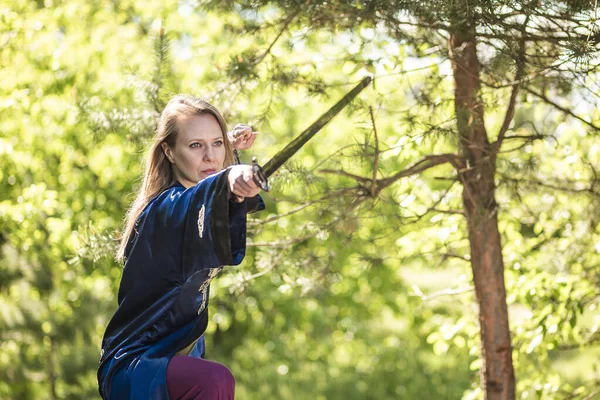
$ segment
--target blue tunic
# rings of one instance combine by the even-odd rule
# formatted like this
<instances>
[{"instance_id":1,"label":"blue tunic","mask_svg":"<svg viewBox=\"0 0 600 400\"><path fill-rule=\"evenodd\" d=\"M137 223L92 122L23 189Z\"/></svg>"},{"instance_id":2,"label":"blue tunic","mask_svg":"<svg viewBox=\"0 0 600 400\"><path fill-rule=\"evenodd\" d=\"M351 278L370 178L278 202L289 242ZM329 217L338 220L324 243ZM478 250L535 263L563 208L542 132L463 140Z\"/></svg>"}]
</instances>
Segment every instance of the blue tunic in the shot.
<instances>
[{"instance_id":1,"label":"blue tunic","mask_svg":"<svg viewBox=\"0 0 600 400\"><path fill-rule=\"evenodd\" d=\"M245 253L247 212L263 209L264 205L259 196L240 203L230 202L227 180L228 169L205 179L188 189L177 183L152 200L139 217L135 231L126 248L126 260L118 295L118 309L109 323L102 344L102 353L98 374L100 394L105 399L168 399L166 372L168 362L177 352L195 343L189 355L200 358L204 352L204 334L208 321L209 282L221 271L223 265L237 265L243 260Z\"/></svg>"}]
</instances>

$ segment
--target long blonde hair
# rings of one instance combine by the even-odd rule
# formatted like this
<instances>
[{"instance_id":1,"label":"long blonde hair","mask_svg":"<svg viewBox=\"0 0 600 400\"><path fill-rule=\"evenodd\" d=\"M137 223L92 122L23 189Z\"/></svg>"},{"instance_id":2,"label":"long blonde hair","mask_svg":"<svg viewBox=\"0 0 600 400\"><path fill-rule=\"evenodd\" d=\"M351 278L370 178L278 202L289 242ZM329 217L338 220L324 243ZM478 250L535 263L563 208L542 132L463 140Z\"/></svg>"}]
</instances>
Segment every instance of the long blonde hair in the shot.
<instances>
[{"instance_id":1,"label":"long blonde hair","mask_svg":"<svg viewBox=\"0 0 600 400\"><path fill-rule=\"evenodd\" d=\"M125 258L125 251L130 238L133 233L137 220L144 209L152 199L174 184L175 179L170 162L167 158L161 145L164 141L172 149L175 145L178 133L178 120L182 117L205 115L211 115L216 118L222 130L225 153L224 167L234 164L233 148L227 137L227 127L221 114L213 105L199 98L186 95L176 95L167 104L160 117L154 142L149 152L146 163L142 186L140 188L126 215L124 223L124 233L121 238L119 247L116 254L117 260L123 262Z\"/></svg>"}]
</instances>

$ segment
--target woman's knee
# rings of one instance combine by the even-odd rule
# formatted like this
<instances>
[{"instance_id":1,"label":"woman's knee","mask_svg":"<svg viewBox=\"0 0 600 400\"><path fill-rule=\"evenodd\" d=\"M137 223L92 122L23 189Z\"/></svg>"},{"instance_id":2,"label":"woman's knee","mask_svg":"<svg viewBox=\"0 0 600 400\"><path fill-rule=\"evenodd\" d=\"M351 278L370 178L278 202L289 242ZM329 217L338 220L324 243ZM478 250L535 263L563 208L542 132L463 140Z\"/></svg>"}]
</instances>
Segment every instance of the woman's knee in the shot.
<instances>
[{"instance_id":1,"label":"woman's knee","mask_svg":"<svg viewBox=\"0 0 600 400\"><path fill-rule=\"evenodd\" d=\"M170 363L167 372L167 384L171 398L178 399L227 400L231 400L234 398L235 386L235 379L229 369L223 365L215 362L183 356L175 356Z\"/></svg>"},{"instance_id":2,"label":"woman's knee","mask_svg":"<svg viewBox=\"0 0 600 400\"><path fill-rule=\"evenodd\" d=\"M214 364L218 365L213 369L213 380L216 386L220 392L229 392L233 393L235 388L235 379L231 371L227 367L220 364Z\"/></svg>"}]
</instances>

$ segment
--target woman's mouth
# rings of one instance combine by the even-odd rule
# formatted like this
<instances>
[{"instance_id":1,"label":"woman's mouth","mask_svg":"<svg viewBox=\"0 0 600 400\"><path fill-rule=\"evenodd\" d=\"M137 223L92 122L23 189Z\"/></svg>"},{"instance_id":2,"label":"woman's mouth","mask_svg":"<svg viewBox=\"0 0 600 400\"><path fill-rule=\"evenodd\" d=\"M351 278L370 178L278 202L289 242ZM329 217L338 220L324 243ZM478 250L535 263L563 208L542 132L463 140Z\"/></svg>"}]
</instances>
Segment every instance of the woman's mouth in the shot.
<instances>
[{"instance_id":1,"label":"woman's mouth","mask_svg":"<svg viewBox=\"0 0 600 400\"><path fill-rule=\"evenodd\" d=\"M208 169L201 172L204 174L209 175L214 173L217 171L214 169Z\"/></svg>"}]
</instances>

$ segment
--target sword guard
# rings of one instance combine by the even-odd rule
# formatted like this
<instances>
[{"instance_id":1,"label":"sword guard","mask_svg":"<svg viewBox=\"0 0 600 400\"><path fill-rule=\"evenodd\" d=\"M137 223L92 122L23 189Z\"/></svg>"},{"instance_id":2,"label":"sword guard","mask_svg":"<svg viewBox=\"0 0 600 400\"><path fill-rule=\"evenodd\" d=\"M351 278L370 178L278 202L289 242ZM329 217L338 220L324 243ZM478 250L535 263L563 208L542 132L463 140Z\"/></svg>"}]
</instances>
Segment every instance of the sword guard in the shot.
<instances>
[{"instance_id":1,"label":"sword guard","mask_svg":"<svg viewBox=\"0 0 600 400\"><path fill-rule=\"evenodd\" d=\"M254 182L263 190L267 192L270 190L270 185L269 185L267 177L264 172L262 168L258 163L256 157L252 157L253 178Z\"/></svg>"}]
</instances>

